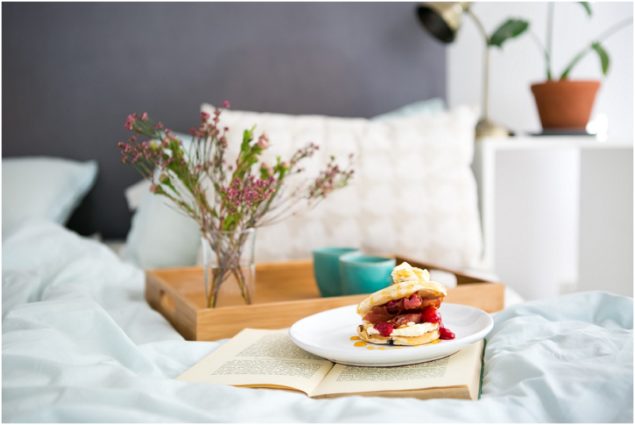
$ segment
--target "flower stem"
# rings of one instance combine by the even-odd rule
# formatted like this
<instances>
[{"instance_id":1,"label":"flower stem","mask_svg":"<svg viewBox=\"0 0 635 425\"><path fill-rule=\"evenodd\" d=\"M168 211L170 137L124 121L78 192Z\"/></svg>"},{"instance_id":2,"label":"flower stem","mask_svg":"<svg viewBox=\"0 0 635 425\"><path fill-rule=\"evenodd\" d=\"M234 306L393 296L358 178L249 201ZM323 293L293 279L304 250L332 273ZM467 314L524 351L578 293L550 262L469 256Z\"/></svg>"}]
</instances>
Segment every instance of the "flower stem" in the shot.
<instances>
[{"instance_id":1,"label":"flower stem","mask_svg":"<svg viewBox=\"0 0 635 425\"><path fill-rule=\"evenodd\" d=\"M209 270L211 270L212 278L208 289L206 285L206 294L207 308L216 308L221 287L230 276L234 277L243 299L247 304L251 304L252 300L252 295L245 275L241 266L241 259L245 243L250 235L249 231L242 231L238 230L234 232L221 233L212 232L204 240L209 245L209 249L213 251L214 259L205 257L207 262L212 264L206 264L206 282L209 281Z\"/></svg>"}]
</instances>

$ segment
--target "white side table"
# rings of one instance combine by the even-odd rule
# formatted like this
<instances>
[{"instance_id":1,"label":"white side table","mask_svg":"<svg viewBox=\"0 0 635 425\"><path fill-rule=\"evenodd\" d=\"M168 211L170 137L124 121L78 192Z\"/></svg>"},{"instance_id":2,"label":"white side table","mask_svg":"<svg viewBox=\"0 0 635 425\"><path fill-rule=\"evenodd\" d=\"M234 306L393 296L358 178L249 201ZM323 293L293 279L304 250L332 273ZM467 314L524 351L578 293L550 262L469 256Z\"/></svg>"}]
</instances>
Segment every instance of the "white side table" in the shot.
<instances>
[{"instance_id":1,"label":"white side table","mask_svg":"<svg viewBox=\"0 0 635 425\"><path fill-rule=\"evenodd\" d=\"M521 136L506 140L494 139L477 142L473 167L478 186L484 245L483 260L485 265L526 299L534 299L575 290L606 290L632 296L633 290L633 225L632 144L616 142L600 142L590 138L558 136L550 137Z\"/></svg>"}]
</instances>

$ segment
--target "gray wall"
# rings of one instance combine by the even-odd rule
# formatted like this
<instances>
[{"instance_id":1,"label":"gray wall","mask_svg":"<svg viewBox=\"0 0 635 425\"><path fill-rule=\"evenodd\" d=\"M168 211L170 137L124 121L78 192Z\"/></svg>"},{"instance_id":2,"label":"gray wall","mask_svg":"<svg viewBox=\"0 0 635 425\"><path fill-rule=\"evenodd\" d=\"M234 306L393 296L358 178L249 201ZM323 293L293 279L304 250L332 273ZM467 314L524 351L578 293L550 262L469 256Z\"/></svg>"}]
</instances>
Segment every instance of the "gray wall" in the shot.
<instances>
[{"instance_id":1,"label":"gray wall","mask_svg":"<svg viewBox=\"0 0 635 425\"><path fill-rule=\"evenodd\" d=\"M369 117L414 101L437 96L445 98L445 49L424 33L415 19L414 3L47 3L3 3L2 29L3 89L3 157L34 155L58 156L81 160L98 159L100 170L96 185L68 225L83 234L98 232L108 238L125 238L131 218L125 203L124 188L140 179L133 169L120 165L116 142L127 136L122 126L127 113L147 111L175 130L185 131L196 124L200 103L231 100L234 109Z\"/></svg>"}]
</instances>

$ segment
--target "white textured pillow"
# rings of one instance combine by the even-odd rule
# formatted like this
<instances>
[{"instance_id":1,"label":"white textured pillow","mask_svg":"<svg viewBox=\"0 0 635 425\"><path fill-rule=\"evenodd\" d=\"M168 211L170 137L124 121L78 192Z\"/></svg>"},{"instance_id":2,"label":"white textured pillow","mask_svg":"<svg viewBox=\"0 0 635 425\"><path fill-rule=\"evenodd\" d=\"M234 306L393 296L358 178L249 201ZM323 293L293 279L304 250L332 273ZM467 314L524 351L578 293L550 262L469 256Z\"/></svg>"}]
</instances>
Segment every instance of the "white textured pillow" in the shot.
<instances>
[{"instance_id":1,"label":"white textured pillow","mask_svg":"<svg viewBox=\"0 0 635 425\"><path fill-rule=\"evenodd\" d=\"M402 254L455 267L472 266L479 263L481 240L476 185L470 166L473 154L474 128L477 118L476 110L464 107L448 112L382 121L318 116L295 116L235 111L225 111L221 118L222 124L230 127L229 144L234 150L239 146L242 130L256 125L256 133L266 132L272 144L265 154L271 157L280 154L287 158L291 152L310 141L319 143L320 149L307 168L309 174L315 174L331 153L342 157L354 152L356 174L350 186L331 195L316 208L272 226L259 229L256 238L256 261L266 261L309 257L312 249L328 245L357 246L369 252ZM201 110L212 113L210 105L203 105Z\"/></svg>"},{"instance_id":2,"label":"white textured pillow","mask_svg":"<svg viewBox=\"0 0 635 425\"><path fill-rule=\"evenodd\" d=\"M2 163L2 224L3 240L23 224L32 219L41 219L50 220L60 224L65 224L75 209L93 185L97 174L97 165L95 161L80 162L66 159L45 157L25 157L21 158L3 158Z\"/></svg>"}]
</instances>

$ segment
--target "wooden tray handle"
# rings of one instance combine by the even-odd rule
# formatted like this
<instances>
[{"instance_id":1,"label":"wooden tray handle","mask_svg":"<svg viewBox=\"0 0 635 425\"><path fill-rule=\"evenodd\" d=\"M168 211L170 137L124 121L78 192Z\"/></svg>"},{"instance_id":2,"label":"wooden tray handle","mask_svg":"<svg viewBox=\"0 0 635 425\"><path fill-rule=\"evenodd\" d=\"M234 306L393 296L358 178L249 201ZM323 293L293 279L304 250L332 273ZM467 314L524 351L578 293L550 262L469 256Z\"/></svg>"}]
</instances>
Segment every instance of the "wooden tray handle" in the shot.
<instances>
[{"instance_id":1,"label":"wooden tray handle","mask_svg":"<svg viewBox=\"0 0 635 425\"><path fill-rule=\"evenodd\" d=\"M169 293L162 289L159 289L159 303L161 307L162 311L169 315L173 318L176 310L176 306L175 302L173 298Z\"/></svg>"}]
</instances>

